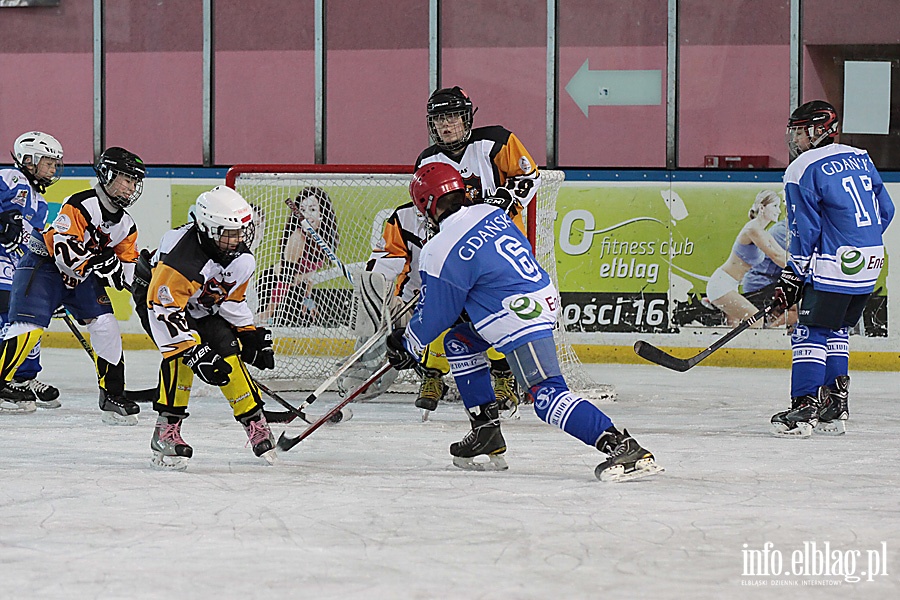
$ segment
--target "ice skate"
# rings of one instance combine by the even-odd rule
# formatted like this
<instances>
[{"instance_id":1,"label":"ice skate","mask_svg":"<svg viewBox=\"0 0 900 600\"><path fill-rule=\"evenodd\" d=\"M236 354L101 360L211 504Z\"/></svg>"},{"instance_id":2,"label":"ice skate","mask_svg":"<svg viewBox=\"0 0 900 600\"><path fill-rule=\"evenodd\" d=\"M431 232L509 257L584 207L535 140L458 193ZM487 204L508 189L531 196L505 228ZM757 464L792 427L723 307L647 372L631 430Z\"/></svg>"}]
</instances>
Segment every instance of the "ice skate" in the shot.
<instances>
[{"instance_id":1,"label":"ice skate","mask_svg":"<svg viewBox=\"0 0 900 600\"><path fill-rule=\"evenodd\" d=\"M779 437L795 437L804 438L809 437L819 421L818 412L820 407L826 403L828 396L828 389L821 385L816 395L808 395L792 398L791 410L777 413L771 417L772 433Z\"/></svg>"},{"instance_id":2,"label":"ice skate","mask_svg":"<svg viewBox=\"0 0 900 600\"><path fill-rule=\"evenodd\" d=\"M43 383L35 378L29 379L14 377L13 381L9 382L9 386L16 389L31 395L35 403L38 408L52 409L61 407L61 403L58 399L60 394L58 389L51 385Z\"/></svg>"},{"instance_id":3,"label":"ice skate","mask_svg":"<svg viewBox=\"0 0 900 600\"><path fill-rule=\"evenodd\" d=\"M14 387L8 382L2 382L0 386L0 413L9 414L25 414L35 412L36 408L35 402L31 394L22 391Z\"/></svg>"},{"instance_id":4,"label":"ice skate","mask_svg":"<svg viewBox=\"0 0 900 600\"><path fill-rule=\"evenodd\" d=\"M241 422L248 437L247 445L251 445L255 456L263 458L269 464L275 464L277 457L275 449L275 440L264 415L261 410L257 410L252 413L242 418Z\"/></svg>"},{"instance_id":5,"label":"ice skate","mask_svg":"<svg viewBox=\"0 0 900 600\"><path fill-rule=\"evenodd\" d=\"M169 413L161 413L158 417L150 444L153 455L150 463L157 468L176 471L184 471L193 452L192 447L185 442L181 436L180 430L182 421L187 415L182 416Z\"/></svg>"},{"instance_id":6,"label":"ice skate","mask_svg":"<svg viewBox=\"0 0 900 600\"><path fill-rule=\"evenodd\" d=\"M849 417L849 409L848 405L849 395L849 375L838 376L835 382L835 389L829 388L826 401L819 409L819 421L815 427L814 432L826 435L843 435L846 430L845 422Z\"/></svg>"},{"instance_id":7,"label":"ice skate","mask_svg":"<svg viewBox=\"0 0 900 600\"><path fill-rule=\"evenodd\" d=\"M595 476L601 481L619 482L636 479L660 473L665 470L655 462L653 454L639 445L630 435L626 429L622 433L612 427L603 433L597 442L596 447L602 452L608 455L608 459L595 467Z\"/></svg>"},{"instance_id":8,"label":"ice skate","mask_svg":"<svg viewBox=\"0 0 900 600\"><path fill-rule=\"evenodd\" d=\"M138 419L137 415L140 411L140 407L134 402L129 400L123 395L118 395L110 394L101 388L100 395L99 404L102 414L102 421L107 424L112 425L119 425L132 426L138 424Z\"/></svg>"},{"instance_id":9,"label":"ice skate","mask_svg":"<svg viewBox=\"0 0 900 600\"><path fill-rule=\"evenodd\" d=\"M492 371L494 392L499 408L500 413L500 418L504 420L512 420L521 418L518 413L520 401L520 397L518 385L514 376L510 370L504 371Z\"/></svg>"},{"instance_id":10,"label":"ice skate","mask_svg":"<svg viewBox=\"0 0 900 600\"><path fill-rule=\"evenodd\" d=\"M444 383L442 374L438 371L433 369L425 369L422 382L419 389L418 396L415 402L415 406L426 411L432 411L436 410L439 401L443 399L449 387ZM428 419L424 415L423 420Z\"/></svg>"},{"instance_id":11,"label":"ice skate","mask_svg":"<svg viewBox=\"0 0 900 600\"><path fill-rule=\"evenodd\" d=\"M450 452L453 457L453 465L466 470L487 471L507 470L508 466L503 455L506 450L506 445L500 429L499 410L496 400L488 404L468 410L472 429L461 441L451 444ZM488 456L488 462L475 462L475 458L482 455ZM479 415L472 415L472 410L479 410Z\"/></svg>"}]
</instances>

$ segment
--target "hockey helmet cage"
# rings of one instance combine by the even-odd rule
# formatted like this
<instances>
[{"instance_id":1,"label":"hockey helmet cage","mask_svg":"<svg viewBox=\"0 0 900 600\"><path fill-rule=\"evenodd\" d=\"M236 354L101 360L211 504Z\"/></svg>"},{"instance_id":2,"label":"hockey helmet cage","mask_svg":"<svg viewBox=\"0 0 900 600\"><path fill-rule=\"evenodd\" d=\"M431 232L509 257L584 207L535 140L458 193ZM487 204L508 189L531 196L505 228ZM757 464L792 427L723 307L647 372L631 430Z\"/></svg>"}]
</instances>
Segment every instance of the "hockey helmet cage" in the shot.
<instances>
[{"instance_id":1,"label":"hockey helmet cage","mask_svg":"<svg viewBox=\"0 0 900 600\"><path fill-rule=\"evenodd\" d=\"M59 141L51 135L37 131L21 134L16 140L11 154L16 168L22 172L30 182L40 193L44 193L47 187L58 181L63 168L63 149ZM37 177L37 167L42 157L48 157L56 161L56 168L52 175L44 177Z\"/></svg>"},{"instance_id":2,"label":"hockey helmet cage","mask_svg":"<svg viewBox=\"0 0 900 600\"><path fill-rule=\"evenodd\" d=\"M201 244L205 252L212 257L228 263L242 253L248 252L253 240L255 229L253 209L238 192L224 185L220 185L199 195L193 207L192 217L196 224Z\"/></svg>"},{"instance_id":3,"label":"hockey helmet cage","mask_svg":"<svg viewBox=\"0 0 900 600\"><path fill-rule=\"evenodd\" d=\"M439 89L432 93L428 100L427 107L427 122L429 132L432 142L445 151L455 152L463 148L470 138L475 109L471 100L468 95L461 87L456 87ZM463 131L459 138L452 141L444 141L439 134L436 119L441 118L447 118L457 116L462 117Z\"/></svg>"},{"instance_id":4,"label":"hockey helmet cage","mask_svg":"<svg viewBox=\"0 0 900 600\"><path fill-rule=\"evenodd\" d=\"M788 122L786 136L792 159L805 151L832 143L838 134L840 121L834 106L825 101L815 100L803 104L793 111Z\"/></svg>"},{"instance_id":5,"label":"hockey helmet cage","mask_svg":"<svg viewBox=\"0 0 900 600\"><path fill-rule=\"evenodd\" d=\"M141 195L143 187L143 180L146 175L146 168L141 158L135 154L121 147L110 147L105 150L96 161L94 169L103 190L114 204L123 209L132 206ZM113 193L111 189L111 185L119 174L130 177L134 184L133 191L127 195L124 191Z\"/></svg>"}]
</instances>

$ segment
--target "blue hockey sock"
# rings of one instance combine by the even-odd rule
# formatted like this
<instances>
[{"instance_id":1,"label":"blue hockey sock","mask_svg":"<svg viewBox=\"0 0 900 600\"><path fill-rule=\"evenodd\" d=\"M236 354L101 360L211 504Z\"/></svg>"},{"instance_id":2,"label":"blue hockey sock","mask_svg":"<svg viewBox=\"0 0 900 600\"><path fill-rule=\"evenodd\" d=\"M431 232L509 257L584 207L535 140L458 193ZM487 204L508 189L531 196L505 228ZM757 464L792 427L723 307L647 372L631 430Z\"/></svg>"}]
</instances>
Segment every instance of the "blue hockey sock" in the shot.
<instances>
[{"instance_id":1,"label":"blue hockey sock","mask_svg":"<svg viewBox=\"0 0 900 600\"><path fill-rule=\"evenodd\" d=\"M839 330L833 331L827 340L827 350L824 383L834 389L836 377L848 374L849 352L849 333L847 328L843 328Z\"/></svg>"},{"instance_id":2,"label":"blue hockey sock","mask_svg":"<svg viewBox=\"0 0 900 600\"><path fill-rule=\"evenodd\" d=\"M534 403L534 411L544 421L559 428L588 445L594 446L602 433L613 425L609 417L594 405L571 392L562 376L553 376L530 388Z\"/></svg>"},{"instance_id":3,"label":"blue hockey sock","mask_svg":"<svg viewBox=\"0 0 900 600\"><path fill-rule=\"evenodd\" d=\"M791 338L792 353L791 398L817 394L818 388L824 384L826 371L827 342L833 331L824 327L798 324L795 328Z\"/></svg>"}]
</instances>

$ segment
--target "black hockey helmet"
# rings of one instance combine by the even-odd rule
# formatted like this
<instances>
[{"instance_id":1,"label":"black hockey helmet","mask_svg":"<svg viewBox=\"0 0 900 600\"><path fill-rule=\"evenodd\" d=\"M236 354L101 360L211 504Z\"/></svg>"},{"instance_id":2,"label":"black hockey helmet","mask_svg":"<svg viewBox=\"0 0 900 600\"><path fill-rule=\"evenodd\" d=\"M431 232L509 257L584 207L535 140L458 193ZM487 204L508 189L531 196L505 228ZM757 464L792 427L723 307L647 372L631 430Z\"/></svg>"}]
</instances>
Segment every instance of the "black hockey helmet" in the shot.
<instances>
[{"instance_id":1,"label":"black hockey helmet","mask_svg":"<svg viewBox=\"0 0 900 600\"><path fill-rule=\"evenodd\" d=\"M474 109L472 101L462 88L456 87L439 89L432 93L428 100L427 107L427 120L429 133L433 142L445 151L454 152L464 147L470 137L474 112L478 109ZM435 122L437 118L445 119L456 116L463 117L463 131L461 136L455 140L445 142L440 136Z\"/></svg>"},{"instance_id":2,"label":"black hockey helmet","mask_svg":"<svg viewBox=\"0 0 900 600\"><path fill-rule=\"evenodd\" d=\"M840 121L834 106L824 100L815 100L803 104L793 111L788 122L786 136L792 159L811 148L816 148L833 143L838 133Z\"/></svg>"},{"instance_id":3,"label":"black hockey helmet","mask_svg":"<svg viewBox=\"0 0 900 600\"><path fill-rule=\"evenodd\" d=\"M112 202L121 208L127 208L134 204L141 195L143 186L143 180L146 174L146 168L141 158L135 154L121 147L110 147L103 152L95 163L94 168L102 188ZM120 189L116 190L110 187L113 182L120 173L132 179L134 185L133 190L129 193Z\"/></svg>"}]
</instances>

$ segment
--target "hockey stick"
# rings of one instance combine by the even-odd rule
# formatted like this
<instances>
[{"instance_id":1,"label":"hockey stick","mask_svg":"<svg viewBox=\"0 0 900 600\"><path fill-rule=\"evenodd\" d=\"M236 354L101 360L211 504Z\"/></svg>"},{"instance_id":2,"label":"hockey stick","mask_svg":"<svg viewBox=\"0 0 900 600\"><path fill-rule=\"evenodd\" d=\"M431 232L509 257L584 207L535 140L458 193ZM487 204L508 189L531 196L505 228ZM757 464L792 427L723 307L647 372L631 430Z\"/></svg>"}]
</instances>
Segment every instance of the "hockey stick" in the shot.
<instances>
[{"instance_id":1,"label":"hockey stick","mask_svg":"<svg viewBox=\"0 0 900 600\"><path fill-rule=\"evenodd\" d=\"M354 400L391 369L390 363L386 363L374 373L355 390L318 419L299 435L292 438L282 433L277 443L277 448L284 452L288 451L301 442L328 421L335 415L339 413L341 409Z\"/></svg>"},{"instance_id":2,"label":"hockey stick","mask_svg":"<svg viewBox=\"0 0 900 600\"><path fill-rule=\"evenodd\" d=\"M699 353L687 359L680 359L669 354L647 342L640 340L634 343L634 350L636 354L649 361L675 371L684 372L695 366L711 354L725 345L735 337L769 314L772 310L771 306L767 306L742 322L717 341Z\"/></svg>"},{"instance_id":3,"label":"hockey stick","mask_svg":"<svg viewBox=\"0 0 900 600\"><path fill-rule=\"evenodd\" d=\"M68 311L64 311L61 317L92 360L96 360L93 348L77 327ZM133 402L150 402L159 399L159 387L155 387L139 390L125 390L125 397Z\"/></svg>"},{"instance_id":4,"label":"hockey stick","mask_svg":"<svg viewBox=\"0 0 900 600\"><path fill-rule=\"evenodd\" d=\"M332 262L340 268L344 276L353 285L353 279L347 268L332 249L315 229L302 214L291 198L286 198L285 202L293 214L299 221L304 233L312 239Z\"/></svg>"},{"instance_id":5,"label":"hockey stick","mask_svg":"<svg viewBox=\"0 0 900 600\"><path fill-rule=\"evenodd\" d=\"M285 400L272 390L254 378L250 380L265 394L287 409L286 412L269 411L264 410L265 417L268 422L289 424L298 417L307 423L312 423L308 416L300 409L296 408Z\"/></svg>"}]
</instances>

